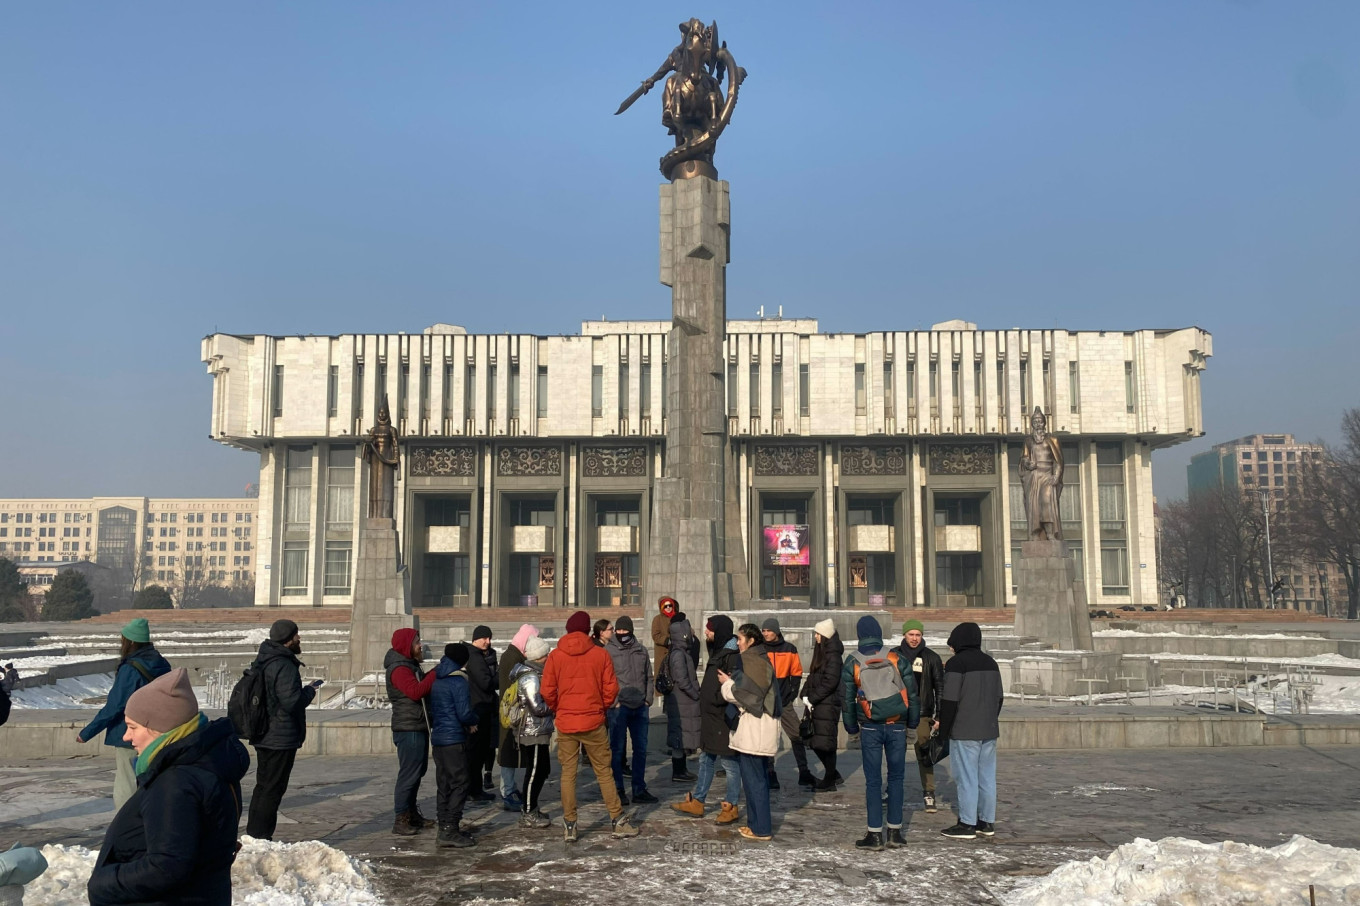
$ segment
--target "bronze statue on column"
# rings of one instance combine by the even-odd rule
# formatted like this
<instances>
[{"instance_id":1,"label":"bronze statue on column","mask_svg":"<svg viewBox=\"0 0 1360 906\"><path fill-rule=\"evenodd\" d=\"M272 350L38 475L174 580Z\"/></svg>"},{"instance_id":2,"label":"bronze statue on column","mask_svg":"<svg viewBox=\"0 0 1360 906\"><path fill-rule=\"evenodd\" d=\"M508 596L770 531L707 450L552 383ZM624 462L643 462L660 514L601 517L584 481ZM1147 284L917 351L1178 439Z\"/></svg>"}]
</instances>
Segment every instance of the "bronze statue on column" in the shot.
<instances>
[{"instance_id":1,"label":"bronze statue on column","mask_svg":"<svg viewBox=\"0 0 1360 906\"><path fill-rule=\"evenodd\" d=\"M1036 406L1031 417L1031 433L1026 437L1019 467L1028 527L1028 537L1032 540L1062 540L1062 529L1060 504L1063 482L1064 463L1060 444L1056 438L1047 433L1047 420L1042 410Z\"/></svg>"},{"instance_id":2,"label":"bronze statue on column","mask_svg":"<svg viewBox=\"0 0 1360 906\"><path fill-rule=\"evenodd\" d=\"M368 440L364 444L363 457L369 468L369 498L367 515L371 518L394 518L395 487L396 475L399 465L399 436L392 424L387 400L385 395L377 416L377 424L370 429Z\"/></svg>"}]
</instances>

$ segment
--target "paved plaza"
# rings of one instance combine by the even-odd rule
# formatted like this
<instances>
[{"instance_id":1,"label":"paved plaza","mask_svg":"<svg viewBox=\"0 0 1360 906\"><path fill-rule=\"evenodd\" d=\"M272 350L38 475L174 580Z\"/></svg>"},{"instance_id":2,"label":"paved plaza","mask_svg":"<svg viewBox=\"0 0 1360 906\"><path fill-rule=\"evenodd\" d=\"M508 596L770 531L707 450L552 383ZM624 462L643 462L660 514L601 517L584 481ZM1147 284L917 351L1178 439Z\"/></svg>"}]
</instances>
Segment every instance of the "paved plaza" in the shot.
<instances>
[{"instance_id":1,"label":"paved plaza","mask_svg":"<svg viewBox=\"0 0 1360 906\"><path fill-rule=\"evenodd\" d=\"M863 782L855 749L842 754L843 790L818 796L793 788L793 766L784 755L780 767L785 788L774 794L775 842L747 844L731 829L677 815L667 807L689 788L669 782L669 766L653 765L648 784L663 802L636 810L642 833L634 840L614 841L593 780L582 777L581 841L570 846L562 842L560 821L546 831L521 830L499 805L469 810L479 846L471 850L435 850L432 829L413 839L389 834L395 757L315 757L298 759L277 834L285 842L317 839L371 862L387 902L422 906L489 901L545 906L567 902L636 903L706 901L740 892L740 902L753 904L802 902L997 903L1026 878L1045 874L1060 863L1101 854L1132 839L1177 836L1275 846L1297 833L1337 846L1360 847L1360 748L1299 746L1003 753L1000 761L997 836L989 841L949 841L937 833L956 819L946 806L931 816L912 803L906 818L907 849L864 854L851 845L864 831ZM111 815L112 758L101 752L91 756L20 762L0 768L0 839L96 846ZM545 810L559 818L556 772L545 792ZM433 816L433 768L423 786L422 810ZM955 790L946 770L940 775L942 800L951 804ZM920 789L909 764L908 797L917 801ZM716 804L722 785L719 777L709 798Z\"/></svg>"}]
</instances>

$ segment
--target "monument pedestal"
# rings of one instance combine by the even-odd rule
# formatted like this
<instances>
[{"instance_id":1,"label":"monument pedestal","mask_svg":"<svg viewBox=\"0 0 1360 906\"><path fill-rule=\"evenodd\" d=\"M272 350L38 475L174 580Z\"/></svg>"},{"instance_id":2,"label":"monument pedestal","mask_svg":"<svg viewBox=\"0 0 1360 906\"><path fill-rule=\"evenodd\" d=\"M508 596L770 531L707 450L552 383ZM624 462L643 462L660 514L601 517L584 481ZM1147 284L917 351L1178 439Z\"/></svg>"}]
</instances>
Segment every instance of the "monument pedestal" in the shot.
<instances>
[{"instance_id":1,"label":"monument pedestal","mask_svg":"<svg viewBox=\"0 0 1360 906\"><path fill-rule=\"evenodd\" d=\"M1093 640L1085 590L1064 542L1047 540L1022 541L1020 559L1014 566L1018 590L1015 623L1015 635L1035 637L1062 650L1093 650Z\"/></svg>"},{"instance_id":2,"label":"monument pedestal","mask_svg":"<svg viewBox=\"0 0 1360 906\"><path fill-rule=\"evenodd\" d=\"M359 535L358 554L354 566L353 605L350 634L350 675L355 680L372 673L382 674L383 661L390 647L392 633L401 628L418 628L417 618L412 614L404 571L398 572L399 551L394 519L369 517L363 520Z\"/></svg>"}]
</instances>

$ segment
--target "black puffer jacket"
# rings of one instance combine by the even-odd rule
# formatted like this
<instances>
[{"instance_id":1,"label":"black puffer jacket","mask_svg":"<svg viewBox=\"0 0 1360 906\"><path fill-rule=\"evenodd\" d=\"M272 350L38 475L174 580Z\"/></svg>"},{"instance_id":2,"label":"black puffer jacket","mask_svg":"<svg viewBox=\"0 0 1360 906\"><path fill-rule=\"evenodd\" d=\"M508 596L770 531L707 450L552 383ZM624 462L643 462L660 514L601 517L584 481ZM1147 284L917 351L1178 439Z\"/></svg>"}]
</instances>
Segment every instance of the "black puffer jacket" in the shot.
<instances>
[{"instance_id":1,"label":"black puffer jacket","mask_svg":"<svg viewBox=\"0 0 1360 906\"><path fill-rule=\"evenodd\" d=\"M256 748L293 750L302 748L306 737L306 707L315 699L316 689L302 684L299 673L302 663L294 653L283 644L267 639L260 646L255 663L256 669L263 669L267 691L267 699L270 715L269 728L265 735L255 744Z\"/></svg>"},{"instance_id":2,"label":"black puffer jacket","mask_svg":"<svg viewBox=\"0 0 1360 906\"><path fill-rule=\"evenodd\" d=\"M497 690L499 681L494 650L489 647L485 653L471 645L470 656L465 668L469 679L471 705L479 714L488 709L497 709L499 704Z\"/></svg>"},{"instance_id":3,"label":"black puffer jacket","mask_svg":"<svg viewBox=\"0 0 1360 906\"><path fill-rule=\"evenodd\" d=\"M152 906L231 906L230 868L234 860L241 809L240 781L249 766L249 753L236 737L231 721L223 718L168 746L156 756L147 772L139 777L138 789L118 812L106 832L87 890L91 906L134 904Z\"/></svg>"},{"instance_id":4,"label":"black puffer jacket","mask_svg":"<svg viewBox=\"0 0 1360 906\"><path fill-rule=\"evenodd\" d=\"M822 639L813 655L811 667L803 685L802 696L812 703L814 733L807 746L819 751L834 750L838 743L840 718L844 691L842 676L844 646L838 635Z\"/></svg>"},{"instance_id":5,"label":"black puffer jacket","mask_svg":"<svg viewBox=\"0 0 1360 906\"><path fill-rule=\"evenodd\" d=\"M499 705L498 703L496 728L499 735L499 743L497 761L500 766L510 768L528 767L521 764L520 749L513 732L511 728L501 728L499 722ZM500 689L506 689L512 682L510 676L515 667L525 662L524 654L512 643L507 647L505 655L498 661L498 681Z\"/></svg>"},{"instance_id":6,"label":"black puffer jacket","mask_svg":"<svg viewBox=\"0 0 1360 906\"><path fill-rule=\"evenodd\" d=\"M716 615L709 620L714 632L714 639L708 643L710 653L700 687L701 749L710 754L727 757L736 755L730 746L730 730L726 720L726 711L728 704L721 694L721 683L718 677L720 671L734 677L741 672L740 654L736 647L726 648L727 642L733 637L732 620L724 615Z\"/></svg>"}]
</instances>

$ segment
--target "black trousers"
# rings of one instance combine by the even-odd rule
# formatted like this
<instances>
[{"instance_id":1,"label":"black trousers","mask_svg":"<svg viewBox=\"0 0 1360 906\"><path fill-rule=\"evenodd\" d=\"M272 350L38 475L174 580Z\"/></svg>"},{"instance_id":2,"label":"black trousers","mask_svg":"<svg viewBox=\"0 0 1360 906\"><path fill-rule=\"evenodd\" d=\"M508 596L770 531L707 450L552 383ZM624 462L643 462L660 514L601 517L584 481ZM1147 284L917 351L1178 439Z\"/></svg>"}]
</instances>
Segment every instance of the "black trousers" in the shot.
<instances>
[{"instance_id":1,"label":"black trousers","mask_svg":"<svg viewBox=\"0 0 1360 906\"><path fill-rule=\"evenodd\" d=\"M461 821L470 783L467 743L458 743L445 746L434 746L432 750L436 773L437 795L437 821L439 825L457 824Z\"/></svg>"},{"instance_id":2,"label":"black trousers","mask_svg":"<svg viewBox=\"0 0 1360 906\"><path fill-rule=\"evenodd\" d=\"M256 747L256 784L251 799L247 827L247 834L258 839L272 839L277 823L279 806L288 786L297 750L268 749Z\"/></svg>"},{"instance_id":3,"label":"black trousers","mask_svg":"<svg viewBox=\"0 0 1360 906\"><path fill-rule=\"evenodd\" d=\"M484 790L483 779L484 773L492 770L495 765L497 736L499 729L497 709L493 706L479 706L477 710L479 720L478 731L470 736L467 747L471 789L477 791ZM482 732L485 727L488 732Z\"/></svg>"},{"instance_id":4,"label":"black trousers","mask_svg":"<svg viewBox=\"0 0 1360 906\"><path fill-rule=\"evenodd\" d=\"M521 762L526 768L523 784L522 797L526 813L539 810L541 792L551 772L550 750L547 743L537 745L524 745L520 746Z\"/></svg>"}]
</instances>

